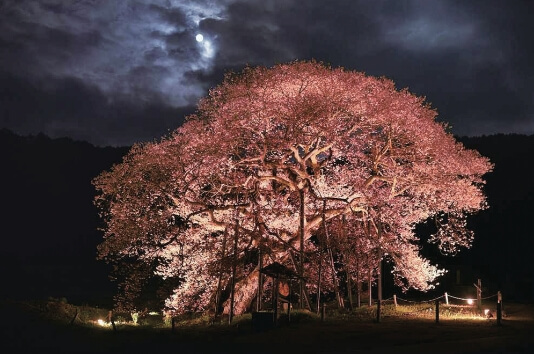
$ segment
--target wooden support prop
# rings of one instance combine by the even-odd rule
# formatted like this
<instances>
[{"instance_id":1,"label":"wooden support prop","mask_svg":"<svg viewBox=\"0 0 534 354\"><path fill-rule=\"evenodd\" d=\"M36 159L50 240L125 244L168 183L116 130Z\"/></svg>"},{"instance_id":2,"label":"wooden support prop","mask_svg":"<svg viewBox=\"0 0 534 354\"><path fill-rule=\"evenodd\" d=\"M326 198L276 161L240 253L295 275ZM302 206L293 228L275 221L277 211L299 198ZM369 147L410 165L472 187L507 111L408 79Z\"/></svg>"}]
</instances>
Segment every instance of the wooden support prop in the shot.
<instances>
[{"instance_id":1,"label":"wooden support prop","mask_svg":"<svg viewBox=\"0 0 534 354\"><path fill-rule=\"evenodd\" d=\"M318 275L317 288L316 309L318 315L319 315L321 310L320 307L321 289L322 269L322 249L319 254L319 264Z\"/></svg>"},{"instance_id":2,"label":"wooden support prop","mask_svg":"<svg viewBox=\"0 0 534 354\"><path fill-rule=\"evenodd\" d=\"M231 289L229 315L228 320L231 325L234 315L235 294L236 282L236 270L237 264L238 242L239 227L238 218L238 212L236 207L236 216L235 221L233 254L232 263Z\"/></svg>"},{"instance_id":3,"label":"wooden support prop","mask_svg":"<svg viewBox=\"0 0 534 354\"><path fill-rule=\"evenodd\" d=\"M445 299L446 305L449 305L448 293L446 291L444 295Z\"/></svg>"},{"instance_id":4,"label":"wooden support prop","mask_svg":"<svg viewBox=\"0 0 534 354\"><path fill-rule=\"evenodd\" d=\"M439 323L439 300L436 300L435 303L435 319L436 323Z\"/></svg>"},{"instance_id":5,"label":"wooden support prop","mask_svg":"<svg viewBox=\"0 0 534 354\"><path fill-rule=\"evenodd\" d=\"M396 309L398 305L397 302L397 298L395 293L393 296L393 298L395 309Z\"/></svg>"},{"instance_id":6,"label":"wooden support prop","mask_svg":"<svg viewBox=\"0 0 534 354\"><path fill-rule=\"evenodd\" d=\"M256 312L257 312L261 311L261 307L263 291L263 275L260 271L259 273L258 280L258 286L256 304ZM263 267L263 255L261 251L261 247L259 247L258 250L258 270L261 270Z\"/></svg>"},{"instance_id":7,"label":"wooden support prop","mask_svg":"<svg viewBox=\"0 0 534 354\"><path fill-rule=\"evenodd\" d=\"M214 319L216 318L219 313L219 309L221 304L221 291L223 272L222 266L219 271L218 279L218 283L216 293L215 303L214 314ZM223 235L223 238L221 250L221 254L220 258L221 262L225 259L226 241L228 232L228 229L226 228ZM182 246L181 248L181 252L183 250ZM260 254L260 258L261 260L261 256ZM182 261L183 263L183 259L182 257Z\"/></svg>"},{"instance_id":8,"label":"wooden support prop","mask_svg":"<svg viewBox=\"0 0 534 354\"><path fill-rule=\"evenodd\" d=\"M274 287L275 291L274 292L273 311L273 323L276 327L277 324L278 318L278 309L279 303L278 305L279 299L279 280L278 278L274 278Z\"/></svg>"},{"instance_id":9,"label":"wooden support prop","mask_svg":"<svg viewBox=\"0 0 534 354\"><path fill-rule=\"evenodd\" d=\"M372 286L371 269L369 266L368 275L368 306L371 307L372 305Z\"/></svg>"},{"instance_id":10,"label":"wooden support prop","mask_svg":"<svg viewBox=\"0 0 534 354\"><path fill-rule=\"evenodd\" d=\"M362 284L359 280L359 278L357 278L357 306L358 308L361 307L361 298L362 288Z\"/></svg>"},{"instance_id":11,"label":"wooden support prop","mask_svg":"<svg viewBox=\"0 0 534 354\"><path fill-rule=\"evenodd\" d=\"M291 287L292 289L292 284L291 280L288 280L289 284L289 293L288 298L287 309L288 323L292 322L291 321L291 314L290 316L291 308L292 292Z\"/></svg>"},{"instance_id":12,"label":"wooden support prop","mask_svg":"<svg viewBox=\"0 0 534 354\"><path fill-rule=\"evenodd\" d=\"M347 283L347 294L349 301L349 307L351 311L354 309L353 299L352 292L352 285L351 276L348 271L346 271Z\"/></svg>"}]
</instances>

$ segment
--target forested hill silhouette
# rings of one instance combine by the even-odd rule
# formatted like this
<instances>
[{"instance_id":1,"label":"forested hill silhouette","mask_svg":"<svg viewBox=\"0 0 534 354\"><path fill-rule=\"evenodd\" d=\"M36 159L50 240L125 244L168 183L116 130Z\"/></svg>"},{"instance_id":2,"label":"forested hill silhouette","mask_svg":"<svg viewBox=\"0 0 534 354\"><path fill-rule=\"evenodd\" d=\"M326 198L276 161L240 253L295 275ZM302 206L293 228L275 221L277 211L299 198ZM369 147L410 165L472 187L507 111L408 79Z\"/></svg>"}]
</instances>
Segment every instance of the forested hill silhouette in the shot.
<instances>
[{"instance_id":1,"label":"forested hill silhouette","mask_svg":"<svg viewBox=\"0 0 534 354\"><path fill-rule=\"evenodd\" d=\"M85 142L74 141L67 138L51 139L43 135L21 137L5 129L0 131L2 202L3 207L0 230L3 242L0 250L3 284L3 296L21 298L65 297L72 303L94 303L103 305L105 300L110 300L116 287L108 281L109 267L96 259L96 247L102 240L102 234L98 229L100 222L97 211L92 202L95 194L91 179L121 160L130 147L97 147ZM490 208L469 219L470 225L475 231L475 241L472 250L463 250L457 258L446 261L439 259L438 264L460 264L472 267L475 276L479 276L488 284L492 284L518 300L534 301L533 293L532 236L534 166L532 165L534 153L534 135L499 135L457 138L467 147L475 149L495 163L495 171L487 175L486 189Z\"/></svg>"},{"instance_id":2,"label":"forested hill silhouette","mask_svg":"<svg viewBox=\"0 0 534 354\"><path fill-rule=\"evenodd\" d=\"M107 278L108 269L103 263L96 261L96 246L102 239L97 211L92 202L95 191L90 181L102 171L121 161L129 148L95 147L88 143L75 141L66 138L51 139L43 135L20 137L5 129L0 131L0 156L2 195L2 222L0 230L3 236L0 252L4 296L32 298L39 297L66 297L70 301L95 301L101 298L107 298L113 289Z\"/></svg>"}]
</instances>

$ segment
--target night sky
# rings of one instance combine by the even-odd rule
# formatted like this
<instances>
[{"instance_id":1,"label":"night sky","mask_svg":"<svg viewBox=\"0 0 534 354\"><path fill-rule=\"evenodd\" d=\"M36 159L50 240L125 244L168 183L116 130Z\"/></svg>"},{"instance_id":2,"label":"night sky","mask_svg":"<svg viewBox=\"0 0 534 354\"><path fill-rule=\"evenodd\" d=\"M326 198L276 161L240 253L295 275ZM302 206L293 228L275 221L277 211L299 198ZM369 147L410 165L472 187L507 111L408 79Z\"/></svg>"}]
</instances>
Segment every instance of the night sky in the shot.
<instances>
[{"instance_id":1,"label":"night sky","mask_svg":"<svg viewBox=\"0 0 534 354\"><path fill-rule=\"evenodd\" d=\"M44 133L51 137L66 137L88 141L96 145L124 145L156 139L178 127L210 88L220 83L226 70L240 71L246 64L270 66L282 62L311 59L395 80L397 86L426 97L439 114L438 119L451 123L453 134L472 136L506 133L534 134L534 1L456 1L422 0L418 1L232 0L149 0L127 1L91 0L2 0L0 4L0 128L7 128L22 135Z\"/></svg>"}]
</instances>

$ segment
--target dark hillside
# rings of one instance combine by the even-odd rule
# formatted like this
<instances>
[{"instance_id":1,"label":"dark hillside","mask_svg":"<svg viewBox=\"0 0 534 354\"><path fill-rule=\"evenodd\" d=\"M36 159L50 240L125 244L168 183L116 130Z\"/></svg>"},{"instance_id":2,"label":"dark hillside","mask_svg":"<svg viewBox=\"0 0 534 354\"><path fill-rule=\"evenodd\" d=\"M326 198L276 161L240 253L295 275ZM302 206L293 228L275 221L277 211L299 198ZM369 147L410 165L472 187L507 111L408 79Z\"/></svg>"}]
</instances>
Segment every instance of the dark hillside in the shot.
<instances>
[{"instance_id":1,"label":"dark hillside","mask_svg":"<svg viewBox=\"0 0 534 354\"><path fill-rule=\"evenodd\" d=\"M486 176L487 184L485 188L490 208L469 219L470 225L475 231L475 241L472 249L462 253L459 258L465 264L470 264L479 269L480 275L518 300L534 301L534 266L532 262L533 242L534 194L534 135L529 136L512 134L508 135L499 134L490 136L474 137L463 137L458 139L468 148L475 149L490 159L495 166L494 171Z\"/></svg>"},{"instance_id":2,"label":"dark hillside","mask_svg":"<svg viewBox=\"0 0 534 354\"><path fill-rule=\"evenodd\" d=\"M43 135L20 137L6 130L0 130L0 163L3 172L0 178L2 189L2 223L3 245L0 249L4 278L9 285L4 288L4 296L23 297L43 297L47 296L64 297L75 302L105 296L110 292L110 285L106 277L107 270L103 263L95 263L96 246L101 240L101 234L96 229L99 223L97 212L92 203L95 192L90 180L102 171L121 161L123 155L127 152L128 148L98 148L84 142L79 142L68 139L51 139Z\"/></svg>"}]
</instances>

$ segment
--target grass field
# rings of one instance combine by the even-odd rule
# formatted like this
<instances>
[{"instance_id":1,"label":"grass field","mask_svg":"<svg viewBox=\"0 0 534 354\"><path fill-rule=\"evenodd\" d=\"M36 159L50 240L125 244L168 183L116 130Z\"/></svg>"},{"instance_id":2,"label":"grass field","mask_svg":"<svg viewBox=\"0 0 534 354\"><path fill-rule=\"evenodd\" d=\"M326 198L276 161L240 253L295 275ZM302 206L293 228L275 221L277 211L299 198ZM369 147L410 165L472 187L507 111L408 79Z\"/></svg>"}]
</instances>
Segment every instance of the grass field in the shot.
<instances>
[{"instance_id":1,"label":"grass field","mask_svg":"<svg viewBox=\"0 0 534 354\"><path fill-rule=\"evenodd\" d=\"M46 352L63 353L137 353L141 352L198 353L212 352L216 353L245 352L249 353L288 352L327 353L349 352L532 352L534 348L534 305L506 304L504 316L500 326L497 325L495 317L487 319L473 308L440 305L440 322L436 323L432 305L421 304L395 307L389 304L383 307L381 321L377 324L375 307L364 307L351 311L328 310L324 321L317 315L304 311L293 311L291 324L282 315L276 328L260 331L253 327L250 314L237 317L231 326L224 318L215 320L207 316L191 316L177 321L173 332L169 321L165 322L161 316L149 316L142 318L134 325L130 317L116 315L116 331L106 321L108 310L72 305L59 301L37 302L20 302L2 301L2 353Z\"/></svg>"}]
</instances>

